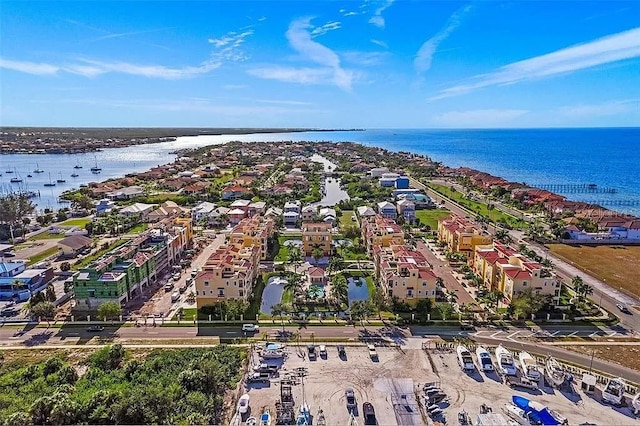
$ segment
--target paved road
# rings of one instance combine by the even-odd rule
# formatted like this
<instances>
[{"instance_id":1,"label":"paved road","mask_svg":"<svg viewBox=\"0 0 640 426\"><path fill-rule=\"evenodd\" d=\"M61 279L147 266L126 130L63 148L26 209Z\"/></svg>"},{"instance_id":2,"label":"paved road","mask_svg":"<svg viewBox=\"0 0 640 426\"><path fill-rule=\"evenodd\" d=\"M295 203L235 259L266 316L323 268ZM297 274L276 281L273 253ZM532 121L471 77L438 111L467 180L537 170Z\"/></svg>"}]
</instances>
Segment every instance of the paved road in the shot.
<instances>
[{"instance_id":1,"label":"paved road","mask_svg":"<svg viewBox=\"0 0 640 426\"><path fill-rule=\"evenodd\" d=\"M594 292L591 299L594 303L599 304L605 309L616 314L620 313L615 304L621 303L627 305L633 313L632 315L624 314L618 315L622 324L627 327L640 332L640 311L632 307L636 306L640 306L640 299L633 297L614 288L602 281L590 275L586 274L570 264L555 256L548 249L543 246L527 242L528 246L542 256L550 259L555 264L555 269L566 282L570 282L572 276L580 276L588 284L594 288ZM472 221L475 217L475 214L468 211L459 205L445 198L440 194L430 189L420 182L412 178L411 180L412 186L422 189L431 197L435 200L445 200L444 206L455 214L462 217L468 216ZM515 242L522 241L524 237L524 233L516 230L511 230L510 233Z\"/></svg>"}]
</instances>

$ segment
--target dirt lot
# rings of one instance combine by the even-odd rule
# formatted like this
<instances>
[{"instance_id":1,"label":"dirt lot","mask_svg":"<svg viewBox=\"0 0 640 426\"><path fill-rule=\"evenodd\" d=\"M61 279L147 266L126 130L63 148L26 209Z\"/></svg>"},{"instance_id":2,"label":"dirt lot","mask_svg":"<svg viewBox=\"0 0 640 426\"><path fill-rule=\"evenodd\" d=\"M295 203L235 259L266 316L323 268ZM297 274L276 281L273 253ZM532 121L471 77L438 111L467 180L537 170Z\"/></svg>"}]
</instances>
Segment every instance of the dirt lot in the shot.
<instances>
[{"instance_id":1,"label":"dirt lot","mask_svg":"<svg viewBox=\"0 0 640 426\"><path fill-rule=\"evenodd\" d=\"M616 345L613 343L610 345L570 345L562 346L563 348L584 354L590 355L594 354L595 357L616 363L636 370L640 370L640 344L631 346L629 345Z\"/></svg>"},{"instance_id":2,"label":"dirt lot","mask_svg":"<svg viewBox=\"0 0 640 426\"><path fill-rule=\"evenodd\" d=\"M250 415L258 418L266 407L275 415L275 402L279 399L281 380L298 368L306 368L306 376L293 385L292 390L296 411L304 399L309 404L315 425L319 409L323 409L327 425L350 424L344 393L345 388L352 387L355 391L358 408L356 412L357 423L363 425L362 405L366 400L374 404L378 425L417 424L426 424L427 420L415 400L422 397L422 384L435 382L447 395L448 401L439 404L448 423L456 423L458 413L465 409L475 424L481 405L486 404L496 413L517 394L549 406L567 418L570 424L589 422L599 424L638 424L628 408L613 408L600 403L598 391L594 396L587 396L576 389L573 393L563 392L544 386L538 391L514 390L504 385L498 375L481 373L465 374L459 367L454 353L431 353L431 362L425 352L419 348L399 350L394 348L377 348L380 362L372 362L365 347L347 347L347 360L338 359L335 345L328 345L328 358L313 361L300 357L295 347L287 348L289 355L280 371L280 376L273 379L269 385L249 385L247 392L250 396L251 413L243 416L243 421Z\"/></svg>"},{"instance_id":3,"label":"dirt lot","mask_svg":"<svg viewBox=\"0 0 640 426\"><path fill-rule=\"evenodd\" d=\"M555 254L569 261L579 268L599 278L615 288L621 288L635 295L640 297L640 287L638 283L640 279L640 270L637 266L640 262L640 246L572 246L561 244L549 244L549 249Z\"/></svg>"}]
</instances>

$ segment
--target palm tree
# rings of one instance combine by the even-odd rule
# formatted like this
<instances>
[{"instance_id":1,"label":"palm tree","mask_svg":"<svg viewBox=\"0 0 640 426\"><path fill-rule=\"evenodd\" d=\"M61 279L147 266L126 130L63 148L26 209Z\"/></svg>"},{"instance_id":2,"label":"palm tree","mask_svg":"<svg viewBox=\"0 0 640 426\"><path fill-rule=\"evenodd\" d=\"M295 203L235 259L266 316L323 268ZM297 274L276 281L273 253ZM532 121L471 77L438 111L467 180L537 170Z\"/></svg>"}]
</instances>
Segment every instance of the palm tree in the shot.
<instances>
[{"instance_id":1,"label":"palm tree","mask_svg":"<svg viewBox=\"0 0 640 426\"><path fill-rule=\"evenodd\" d=\"M446 292L446 296L450 303L451 302L456 302L458 299L458 295L457 291L451 290L450 290Z\"/></svg>"},{"instance_id":2,"label":"palm tree","mask_svg":"<svg viewBox=\"0 0 640 426\"><path fill-rule=\"evenodd\" d=\"M454 308L452 304L447 302L448 303L439 303L436 305L436 309L439 313L442 320L446 321L454 312Z\"/></svg>"},{"instance_id":3,"label":"palm tree","mask_svg":"<svg viewBox=\"0 0 640 426\"><path fill-rule=\"evenodd\" d=\"M445 286L443 278L439 277L436 277L435 283L436 285L436 287L442 288L446 287Z\"/></svg>"},{"instance_id":4,"label":"palm tree","mask_svg":"<svg viewBox=\"0 0 640 426\"><path fill-rule=\"evenodd\" d=\"M339 271L342 267L343 260L341 256L337 253L335 253L329 258L329 262L327 268L329 275L333 272L335 272Z\"/></svg>"},{"instance_id":5,"label":"palm tree","mask_svg":"<svg viewBox=\"0 0 640 426\"><path fill-rule=\"evenodd\" d=\"M317 266L318 264L319 259L323 257L323 250L319 247L317 246L313 248L312 252L312 256L314 259Z\"/></svg>"},{"instance_id":6,"label":"palm tree","mask_svg":"<svg viewBox=\"0 0 640 426\"><path fill-rule=\"evenodd\" d=\"M289 249L288 260L287 258L288 263L294 266L294 274L298 273L297 272L297 268L302 261L303 257L302 255L302 251L297 247L292 247Z\"/></svg>"},{"instance_id":7,"label":"palm tree","mask_svg":"<svg viewBox=\"0 0 640 426\"><path fill-rule=\"evenodd\" d=\"M495 238L499 241L506 244L510 244L513 240L508 231L503 229L499 229L495 234Z\"/></svg>"},{"instance_id":8,"label":"palm tree","mask_svg":"<svg viewBox=\"0 0 640 426\"><path fill-rule=\"evenodd\" d=\"M592 295L594 290L593 287L586 283L582 285L581 298L584 300L588 298L588 296Z\"/></svg>"},{"instance_id":9,"label":"palm tree","mask_svg":"<svg viewBox=\"0 0 640 426\"><path fill-rule=\"evenodd\" d=\"M498 290L494 290L490 292L489 292L486 297L489 302L490 302L490 306L494 307L494 308L498 306L499 302L504 298L504 293Z\"/></svg>"},{"instance_id":10,"label":"palm tree","mask_svg":"<svg viewBox=\"0 0 640 426\"><path fill-rule=\"evenodd\" d=\"M283 303L279 303L274 305L271 307L271 315L275 317L275 316L279 316L281 321L282 328L283 334L285 330L284 327L283 314L286 313L287 309L286 305L282 304Z\"/></svg>"},{"instance_id":11,"label":"palm tree","mask_svg":"<svg viewBox=\"0 0 640 426\"><path fill-rule=\"evenodd\" d=\"M288 277L287 282L284 286L284 290L293 293L294 299L300 296L302 292L303 288L303 282L302 277L298 274L293 273Z\"/></svg>"},{"instance_id":12,"label":"palm tree","mask_svg":"<svg viewBox=\"0 0 640 426\"><path fill-rule=\"evenodd\" d=\"M346 278L342 275L337 275L332 279L331 290L331 295L336 301L339 307L341 307L343 303L346 304L348 303L348 284Z\"/></svg>"},{"instance_id":13,"label":"palm tree","mask_svg":"<svg viewBox=\"0 0 640 426\"><path fill-rule=\"evenodd\" d=\"M579 275L578 277L577 275L572 278L571 283L574 291L579 295L582 293L584 285L585 285L583 280Z\"/></svg>"}]
</instances>

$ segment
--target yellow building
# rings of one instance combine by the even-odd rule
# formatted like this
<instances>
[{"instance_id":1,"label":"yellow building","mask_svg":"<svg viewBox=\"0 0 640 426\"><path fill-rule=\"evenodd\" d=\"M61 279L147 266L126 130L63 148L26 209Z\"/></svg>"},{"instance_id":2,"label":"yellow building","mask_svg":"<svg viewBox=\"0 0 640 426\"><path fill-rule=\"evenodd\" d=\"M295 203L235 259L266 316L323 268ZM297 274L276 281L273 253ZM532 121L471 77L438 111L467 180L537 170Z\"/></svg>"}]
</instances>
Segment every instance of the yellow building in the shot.
<instances>
[{"instance_id":1,"label":"yellow building","mask_svg":"<svg viewBox=\"0 0 640 426\"><path fill-rule=\"evenodd\" d=\"M467 220L454 215L438 220L438 239L446 244L448 248L451 252L466 254L469 259L472 258L476 246L481 245L491 244L492 238L490 234L484 232L476 227L468 220Z\"/></svg>"},{"instance_id":2,"label":"yellow building","mask_svg":"<svg viewBox=\"0 0 640 426\"><path fill-rule=\"evenodd\" d=\"M426 259L420 252L414 251L403 245L391 245L390 247L374 246L373 251L375 274L378 281L386 296L390 298L396 298L401 301L414 305L421 299L429 298L434 300L436 296L436 277Z\"/></svg>"},{"instance_id":3,"label":"yellow building","mask_svg":"<svg viewBox=\"0 0 640 426\"><path fill-rule=\"evenodd\" d=\"M268 241L273 233L274 226L274 222L271 218L266 218L256 215L249 218L245 218L238 223L227 236L227 241L229 244L240 248L243 247L257 246L260 250L260 259L265 260L268 256Z\"/></svg>"},{"instance_id":4,"label":"yellow building","mask_svg":"<svg viewBox=\"0 0 640 426\"><path fill-rule=\"evenodd\" d=\"M330 256L332 253L332 236L331 232L332 226L330 223L316 222L302 223L302 239L303 245L302 249L306 257L307 256L312 256L314 248L319 248L322 250L323 256Z\"/></svg>"},{"instance_id":5,"label":"yellow building","mask_svg":"<svg viewBox=\"0 0 640 426\"><path fill-rule=\"evenodd\" d=\"M210 256L202 270L195 278L197 309L223 300L237 299L246 300L252 293L254 284L259 271L259 260L260 250L259 246L253 246L240 248L232 246L222 246Z\"/></svg>"},{"instance_id":6,"label":"yellow building","mask_svg":"<svg viewBox=\"0 0 640 426\"><path fill-rule=\"evenodd\" d=\"M501 291L507 300L511 300L517 294L529 288L535 293L552 296L557 304L560 294L561 284L555 274L544 269L540 263L530 260L512 248L501 244L497 243L489 246L476 246L474 254L473 269L476 274L482 277L484 283L488 289Z\"/></svg>"},{"instance_id":7,"label":"yellow building","mask_svg":"<svg viewBox=\"0 0 640 426\"><path fill-rule=\"evenodd\" d=\"M368 220L362 220L362 239L369 254L373 253L374 247L389 247L392 245L404 245L404 233L401 227L392 220L384 217L380 215L376 215Z\"/></svg>"}]
</instances>

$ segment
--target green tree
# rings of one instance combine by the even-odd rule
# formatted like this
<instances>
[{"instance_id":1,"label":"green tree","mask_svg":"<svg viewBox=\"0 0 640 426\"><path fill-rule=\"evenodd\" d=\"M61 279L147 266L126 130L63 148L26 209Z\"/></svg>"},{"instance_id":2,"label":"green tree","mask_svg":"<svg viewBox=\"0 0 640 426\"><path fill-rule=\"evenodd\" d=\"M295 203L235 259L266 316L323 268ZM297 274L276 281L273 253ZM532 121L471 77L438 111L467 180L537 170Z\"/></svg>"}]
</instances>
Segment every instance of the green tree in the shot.
<instances>
[{"instance_id":1,"label":"green tree","mask_svg":"<svg viewBox=\"0 0 640 426\"><path fill-rule=\"evenodd\" d=\"M298 273L297 272L297 267L302 263L303 257L302 252L300 248L293 246L295 247L290 247L289 250L287 262L294 267L294 274Z\"/></svg>"},{"instance_id":2,"label":"green tree","mask_svg":"<svg viewBox=\"0 0 640 426\"><path fill-rule=\"evenodd\" d=\"M55 289L52 283L46 286L45 296L46 300L50 302L55 302L57 297L56 296Z\"/></svg>"},{"instance_id":3,"label":"green tree","mask_svg":"<svg viewBox=\"0 0 640 426\"><path fill-rule=\"evenodd\" d=\"M340 309L343 304L348 304L348 283L346 279L342 274L337 274L332 279L331 290L331 296L337 303Z\"/></svg>"},{"instance_id":4,"label":"green tree","mask_svg":"<svg viewBox=\"0 0 640 426\"><path fill-rule=\"evenodd\" d=\"M0 196L0 224L6 224L9 226L11 242L14 239L13 230L15 226L22 222L23 218L31 214L35 210L35 206L27 196L23 194L9 193L10 194Z\"/></svg>"},{"instance_id":5,"label":"green tree","mask_svg":"<svg viewBox=\"0 0 640 426\"><path fill-rule=\"evenodd\" d=\"M436 304L435 308L439 314L442 319L446 321L449 318L454 314L455 310L453 304L449 302L443 302L445 303L440 303Z\"/></svg>"},{"instance_id":6,"label":"green tree","mask_svg":"<svg viewBox=\"0 0 640 426\"><path fill-rule=\"evenodd\" d=\"M34 317L44 319L48 322L55 316L55 307L53 303L47 301L43 301L29 306L29 311L31 316Z\"/></svg>"},{"instance_id":7,"label":"green tree","mask_svg":"<svg viewBox=\"0 0 640 426\"><path fill-rule=\"evenodd\" d=\"M292 293L295 299L296 298L302 295L304 283L301 275L295 273L288 276L286 284L284 286L284 290Z\"/></svg>"},{"instance_id":8,"label":"green tree","mask_svg":"<svg viewBox=\"0 0 640 426\"><path fill-rule=\"evenodd\" d=\"M105 321L115 319L119 317L122 313L122 308L118 302L105 302L99 306L97 312L97 316Z\"/></svg>"},{"instance_id":9,"label":"green tree","mask_svg":"<svg viewBox=\"0 0 640 426\"><path fill-rule=\"evenodd\" d=\"M386 301L385 296L383 291L378 285L374 286L372 294L369 295L369 300L373 309L374 313L378 315L379 319L381 319L381 311L386 309Z\"/></svg>"},{"instance_id":10,"label":"green tree","mask_svg":"<svg viewBox=\"0 0 640 426\"><path fill-rule=\"evenodd\" d=\"M499 241L505 244L509 244L513 242L513 240L508 231L503 229L498 229L495 234L495 238Z\"/></svg>"},{"instance_id":11,"label":"green tree","mask_svg":"<svg viewBox=\"0 0 640 426\"><path fill-rule=\"evenodd\" d=\"M533 292L530 288L529 288L524 291L515 295L511 303L511 308L516 319L524 318L528 318L537 312L544 306L545 300L544 296Z\"/></svg>"},{"instance_id":12,"label":"green tree","mask_svg":"<svg viewBox=\"0 0 640 426\"><path fill-rule=\"evenodd\" d=\"M489 301L489 305L494 308L496 308L501 300L504 298L504 293L498 290L493 290L486 295L487 300Z\"/></svg>"},{"instance_id":13,"label":"green tree","mask_svg":"<svg viewBox=\"0 0 640 426\"><path fill-rule=\"evenodd\" d=\"M71 270L71 266L69 262L66 261L61 263L60 268L61 271L66 272Z\"/></svg>"},{"instance_id":14,"label":"green tree","mask_svg":"<svg viewBox=\"0 0 640 426\"><path fill-rule=\"evenodd\" d=\"M343 263L343 259L338 253L334 253L329 259L329 262L327 268L328 273L331 275L331 273L339 272L342 268Z\"/></svg>"},{"instance_id":15,"label":"green tree","mask_svg":"<svg viewBox=\"0 0 640 426\"><path fill-rule=\"evenodd\" d=\"M582 278L581 277L576 275L572 278L571 282L573 290L574 290L577 295L581 295L585 284Z\"/></svg>"},{"instance_id":16,"label":"green tree","mask_svg":"<svg viewBox=\"0 0 640 426\"><path fill-rule=\"evenodd\" d=\"M428 316L431 312L433 307L433 301L429 298L423 298L419 299L416 305L415 310L418 315L422 320L426 320Z\"/></svg>"},{"instance_id":17,"label":"green tree","mask_svg":"<svg viewBox=\"0 0 640 426\"><path fill-rule=\"evenodd\" d=\"M283 315L288 312L288 306L285 304L280 303L273 305L271 308L271 315L275 317L276 316L280 317L283 334L285 330L284 325L284 320Z\"/></svg>"},{"instance_id":18,"label":"green tree","mask_svg":"<svg viewBox=\"0 0 640 426\"><path fill-rule=\"evenodd\" d=\"M314 247L312 251L312 256L314 259L316 265L318 265L319 259L321 259L323 256L323 250L319 247Z\"/></svg>"},{"instance_id":19,"label":"green tree","mask_svg":"<svg viewBox=\"0 0 640 426\"><path fill-rule=\"evenodd\" d=\"M369 301L355 301L351 303L350 310L350 314L353 320L357 321L361 321L362 326L364 329L364 320L372 314L372 307L370 303L366 303Z\"/></svg>"}]
</instances>

